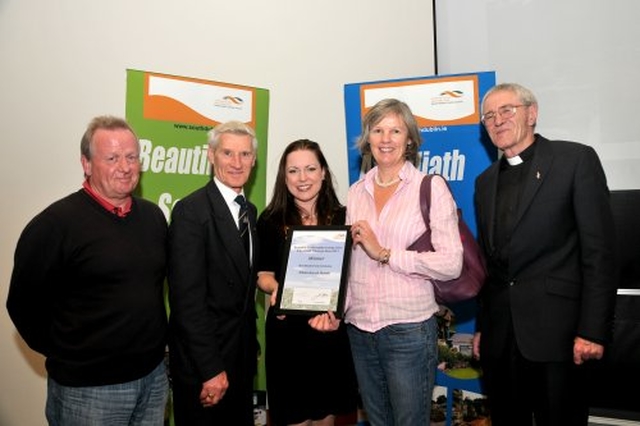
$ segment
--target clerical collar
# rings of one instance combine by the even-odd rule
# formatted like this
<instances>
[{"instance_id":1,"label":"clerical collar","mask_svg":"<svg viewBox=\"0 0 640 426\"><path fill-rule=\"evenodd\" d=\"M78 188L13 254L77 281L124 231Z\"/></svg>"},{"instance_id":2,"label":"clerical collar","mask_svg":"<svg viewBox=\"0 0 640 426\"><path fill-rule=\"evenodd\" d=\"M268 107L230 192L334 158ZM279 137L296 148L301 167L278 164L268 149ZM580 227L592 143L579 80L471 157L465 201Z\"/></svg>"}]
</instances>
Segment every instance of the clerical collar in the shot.
<instances>
[{"instance_id":1,"label":"clerical collar","mask_svg":"<svg viewBox=\"0 0 640 426\"><path fill-rule=\"evenodd\" d=\"M505 155L504 158L509 165L510 166L517 166L521 164L529 161L533 157L535 150L536 146L535 139L534 142L523 151L519 153L520 154L515 156L508 159Z\"/></svg>"},{"instance_id":2,"label":"clerical collar","mask_svg":"<svg viewBox=\"0 0 640 426\"><path fill-rule=\"evenodd\" d=\"M510 166L515 166L523 163L523 162L522 158L518 155L515 156L510 158L506 158L507 161Z\"/></svg>"}]
</instances>

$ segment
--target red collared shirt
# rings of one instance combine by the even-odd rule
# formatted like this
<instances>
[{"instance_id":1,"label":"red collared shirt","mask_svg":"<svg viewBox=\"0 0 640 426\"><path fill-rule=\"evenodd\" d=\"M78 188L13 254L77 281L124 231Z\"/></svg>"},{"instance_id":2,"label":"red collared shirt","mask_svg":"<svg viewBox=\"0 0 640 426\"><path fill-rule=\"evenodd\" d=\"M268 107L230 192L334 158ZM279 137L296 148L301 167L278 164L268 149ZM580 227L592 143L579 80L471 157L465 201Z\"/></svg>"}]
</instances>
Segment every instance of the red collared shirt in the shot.
<instances>
[{"instance_id":1,"label":"red collared shirt","mask_svg":"<svg viewBox=\"0 0 640 426\"><path fill-rule=\"evenodd\" d=\"M130 196L124 205L125 206L119 207L115 206L106 200L93 190L87 179L83 183L84 190L102 206L107 210L115 214L119 217L125 217L131 210L132 204L132 200Z\"/></svg>"}]
</instances>

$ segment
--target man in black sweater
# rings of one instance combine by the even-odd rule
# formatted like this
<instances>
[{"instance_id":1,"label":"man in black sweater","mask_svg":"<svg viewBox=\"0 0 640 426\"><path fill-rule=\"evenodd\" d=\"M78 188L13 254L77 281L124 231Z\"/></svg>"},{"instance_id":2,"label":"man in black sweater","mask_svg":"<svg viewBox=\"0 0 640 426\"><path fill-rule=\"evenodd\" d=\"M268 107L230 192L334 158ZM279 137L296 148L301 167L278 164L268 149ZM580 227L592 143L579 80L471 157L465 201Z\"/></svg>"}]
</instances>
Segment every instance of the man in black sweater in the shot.
<instances>
[{"instance_id":1,"label":"man in black sweater","mask_svg":"<svg viewBox=\"0 0 640 426\"><path fill-rule=\"evenodd\" d=\"M163 425L168 383L164 362L167 320L163 297L163 286L166 273L166 250L167 222L161 210L152 202L131 196L140 178L139 141L125 119L101 115L90 122L81 142L81 161L86 179L82 189L52 204L30 221L18 240L7 304L7 309L19 333L31 348L45 356L48 375L48 391L46 415L50 425Z\"/></svg>"}]
</instances>

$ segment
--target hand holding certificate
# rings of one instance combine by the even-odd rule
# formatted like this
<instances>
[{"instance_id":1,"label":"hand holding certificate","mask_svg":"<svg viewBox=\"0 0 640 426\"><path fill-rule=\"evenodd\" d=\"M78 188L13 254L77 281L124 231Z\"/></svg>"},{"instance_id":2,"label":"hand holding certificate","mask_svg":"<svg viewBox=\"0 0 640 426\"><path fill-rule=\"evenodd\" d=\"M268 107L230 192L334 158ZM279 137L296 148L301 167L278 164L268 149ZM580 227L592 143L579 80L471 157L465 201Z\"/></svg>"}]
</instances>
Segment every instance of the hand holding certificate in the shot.
<instances>
[{"instance_id":1,"label":"hand holding certificate","mask_svg":"<svg viewBox=\"0 0 640 426\"><path fill-rule=\"evenodd\" d=\"M338 318L342 316L352 241L348 226L325 226L309 227L295 226L290 228L289 236L286 243L283 267L284 275L280 281L280 287L276 304L274 308L278 314L300 314L315 315L322 312L333 311Z\"/></svg>"}]
</instances>

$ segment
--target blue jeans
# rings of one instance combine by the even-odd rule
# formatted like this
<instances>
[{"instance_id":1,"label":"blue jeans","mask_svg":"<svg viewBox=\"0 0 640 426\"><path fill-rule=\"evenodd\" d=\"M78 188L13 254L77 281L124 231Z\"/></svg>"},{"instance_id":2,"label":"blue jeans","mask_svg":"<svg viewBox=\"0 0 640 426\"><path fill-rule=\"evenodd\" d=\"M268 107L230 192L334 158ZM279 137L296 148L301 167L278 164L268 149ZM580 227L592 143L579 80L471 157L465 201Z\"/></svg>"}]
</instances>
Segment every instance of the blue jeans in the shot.
<instances>
[{"instance_id":1,"label":"blue jeans","mask_svg":"<svg viewBox=\"0 0 640 426\"><path fill-rule=\"evenodd\" d=\"M353 326L347 326L359 386L364 408L371 426L422 426L430 424L431 399L435 381L437 361L437 325L435 316L423 322L391 325L373 333L364 332Z\"/></svg>"},{"instance_id":2,"label":"blue jeans","mask_svg":"<svg viewBox=\"0 0 640 426\"><path fill-rule=\"evenodd\" d=\"M148 375L140 379L120 384L90 387L71 387L61 385L48 377L48 392L46 404L46 416L50 426L164 426L165 411L168 395L168 381L164 360Z\"/></svg>"}]
</instances>

